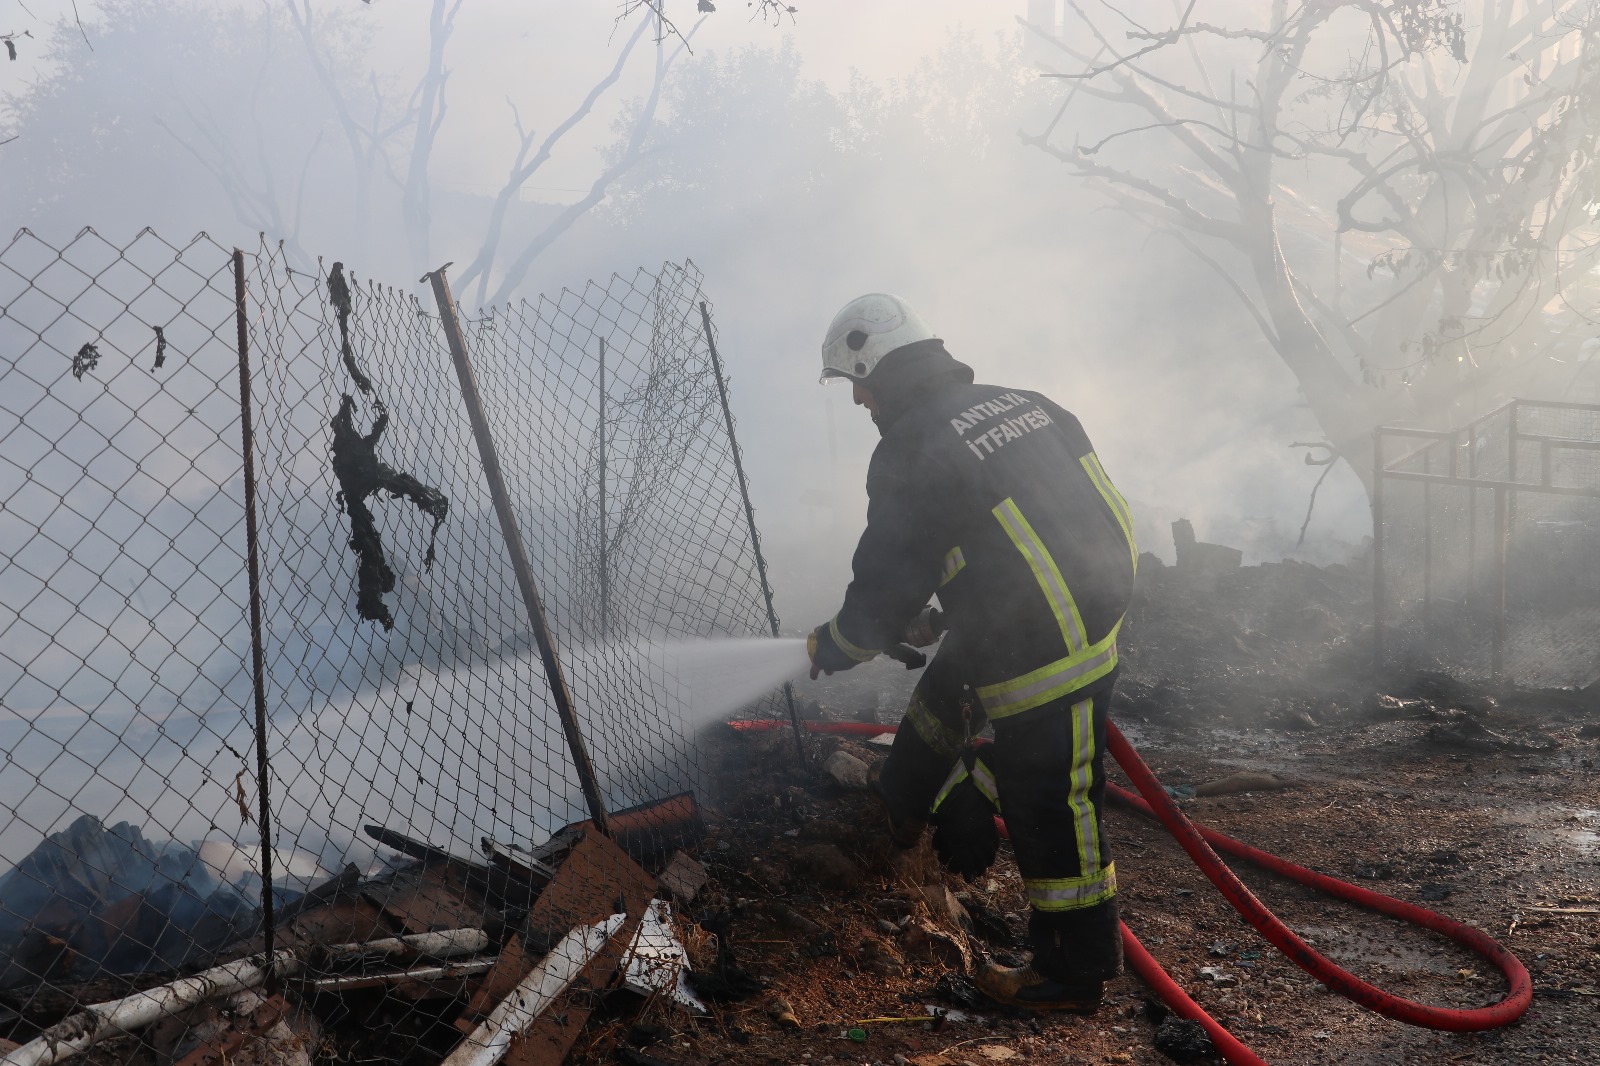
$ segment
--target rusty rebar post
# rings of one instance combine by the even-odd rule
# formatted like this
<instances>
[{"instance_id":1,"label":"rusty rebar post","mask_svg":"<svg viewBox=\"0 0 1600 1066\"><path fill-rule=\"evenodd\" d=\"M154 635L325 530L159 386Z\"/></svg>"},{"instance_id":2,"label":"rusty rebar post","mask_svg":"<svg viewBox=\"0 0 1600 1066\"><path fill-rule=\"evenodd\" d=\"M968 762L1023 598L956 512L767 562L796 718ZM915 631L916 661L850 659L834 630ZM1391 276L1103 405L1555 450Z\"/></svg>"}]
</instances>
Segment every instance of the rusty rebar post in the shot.
<instances>
[{"instance_id":1,"label":"rusty rebar post","mask_svg":"<svg viewBox=\"0 0 1600 1066\"><path fill-rule=\"evenodd\" d=\"M766 565L755 521L740 449L738 444L721 361L715 344L707 302L703 300L699 304L705 338L712 363L732 456L747 520L748 532L756 562L772 636L776 638L780 637L780 624L776 613ZM796 742L797 754L803 763L806 758L805 735L799 717L791 682L785 681L783 688Z\"/></svg>"},{"instance_id":2,"label":"rusty rebar post","mask_svg":"<svg viewBox=\"0 0 1600 1066\"><path fill-rule=\"evenodd\" d=\"M422 277L431 282L438 309L480 455L480 459L504 539L571 756L593 822L603 835L611 835L599 782L586 747L563 670L553 644L529 559L510 502L495 444L443 267Z\"/></svg>"},{"instance_id":3,"label":"rusty rebar post","mask_svg":"<svg viewBox=\"0 0 1600 1066\"><path fill-rule=\"evenodd\" d=\"M259 544L256 511L256 490L253 459L253 429L251 379L248 354L248 325L244 252L236 248L233 252L238 365L239 369L241 446L244 488L256 750L258 799L258 816L261 845L263 954L270 959L274 949L274 913L272 879L272 859L264 656L260 584ZM269 968L266 980L268 994L276 994L279 982L276 972Z\"/></svg>"}]
</instances>

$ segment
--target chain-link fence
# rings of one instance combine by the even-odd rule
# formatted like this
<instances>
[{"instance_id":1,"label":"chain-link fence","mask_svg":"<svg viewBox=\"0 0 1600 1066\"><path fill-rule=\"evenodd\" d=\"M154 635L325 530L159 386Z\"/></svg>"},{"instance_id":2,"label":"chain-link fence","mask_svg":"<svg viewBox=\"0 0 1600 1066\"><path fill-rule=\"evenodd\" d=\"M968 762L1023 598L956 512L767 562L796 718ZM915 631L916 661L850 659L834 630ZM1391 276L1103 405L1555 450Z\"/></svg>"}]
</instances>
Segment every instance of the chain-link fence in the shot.
<instances>
[{"instance_id":1,"label":"chain-link fence","mask_svg":"<svg viewBox=\"0 0 1600 1066\"><path fill-rule=\"evenodd\" d=\"M122 248L87 230L60 248L22 230L0 254L0 746L0 1036L26 1040L76 1006L267 948L283 957L262 963L266 991L317 948L399 934L473 930L437 953L471 956L424 980L415 968L372 976L373 954L315 978L316 988L375 989L369 1030L434 1062L462 1036L416 1004L504 959L508 929L536 939L530 911L551 931L601 919L638 893L635 863L658 864L697 826L705 706L672 642L685 637L773 635L775 628L699 272L688 262L465 317L452 304L359 279L338 263L295 270L276 246L237 256L203 235L176 246L147 231ZM497 454L483 460L452 354L452 331L474 367L482 414ZM591 914L579 889L556 890L567 858L604 905ZM282 1020L260 996L234 1008L263 1033ZM519 576L497 502L520 530L527 570ZM610 837L586 844L573 825L609 818ZM115 1062L153 1049L122 1038L103 1051ZM766 696L754 713L793 717L781 694ZM495 467L505 492L496 501L485 468Z\"/></svg>"},{"instance_id":2,"label":"chain-link fence","mask_svg":"<svg viewBox=\"0 0 1600 1066\"><path fill-rule=\"evenodd\" d=\"M1600 679L1600 644L1593 638L1600 624L1600 534L1600 405L1519 400L1505 405L1458 430L1437 432L1387 427L1379 431L1376 469L1378 578L1376 606L1381 659L1436 666L1461 674L1537 686L1584 686Z\"/></svg>"}]
</instances>

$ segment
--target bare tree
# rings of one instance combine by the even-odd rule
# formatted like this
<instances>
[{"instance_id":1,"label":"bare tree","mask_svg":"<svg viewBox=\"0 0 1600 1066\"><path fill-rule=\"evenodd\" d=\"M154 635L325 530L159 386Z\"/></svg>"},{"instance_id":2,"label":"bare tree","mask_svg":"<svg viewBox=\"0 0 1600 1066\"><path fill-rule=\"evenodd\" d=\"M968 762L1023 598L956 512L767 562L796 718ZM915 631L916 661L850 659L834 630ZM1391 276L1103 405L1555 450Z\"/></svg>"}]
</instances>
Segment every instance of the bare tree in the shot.
<instances>
[{"instance_id":1,"label":"bare tree","mask_svg":"<svg viewBox=\"0 0 1600 1066\"><path fill-rule=\"evenodd\" d=\"M699 23L683 34L668 33L656 13L646 6L604 74L561 122L542 138L525 128L514 104L509 107L518 150L511 169L477 226L477 251L457 280L460 292L475 283L478 300L505 301L525 278L539 255L606 196L612 184L642 157L644 140L655 118L663 85L675 61L685 53ZM447 118L448 46L463 0L431 0L427 60L403 105L396 108L374 71L358 72L314 0L280 0L342 140L354 178L340 193L353 234L352 260L368 258L373 205L383 203L382 194L396 195L410 260L417 272L434 267L431 171L435 146ZM625 153L604 165L582 198L555 211L531 236L510 239L507 223L525 188L574 129L585 120L619 80L639 44L653 29L656 55L653 85L643 106L634 110ZM293 253L303 256L299 237L306 184L322 140L319 133L300 164L293 197L283 195L282 159L272 158L256 137L254 144L237 143L203 98L183 103L184 129L158 118L158 123L215 178L246 225L283 237ZM261 74L284 58L277 51L272 16L266 12L259 41ZM263 78L257 76L253 92L259 92ZM669 49L667 37L680 38Z\"/></svg>"},{"instance_id":2,"label":"bare tree","mask_svg":"<svg viewBox=\"0 0 1600 1066\"><path fill-rule=\"evenodd\" d=\"M1052 75L1066 82L1056 121L1022 139L1059 159L1118 205L1213 268L1294 375L1334 450L1370 483L1371 429L1390 419L1442 425L1475 414L1502 397L1582 370L1577 348L1600 325L1593 271L1598 250L1595 105L1600 104L1600 17L1588 0L1484 0L1469 7L1444 0L1270 0L1258 22L1221 25L1196 19L1193 0L1153 27L1113 8L1067 0L1064 29L1023 23L1053 49ZM1075 101L1081 121L1087 100L1116 116L1103 131L1065 143Z\"/></svg>"}]
</instances>

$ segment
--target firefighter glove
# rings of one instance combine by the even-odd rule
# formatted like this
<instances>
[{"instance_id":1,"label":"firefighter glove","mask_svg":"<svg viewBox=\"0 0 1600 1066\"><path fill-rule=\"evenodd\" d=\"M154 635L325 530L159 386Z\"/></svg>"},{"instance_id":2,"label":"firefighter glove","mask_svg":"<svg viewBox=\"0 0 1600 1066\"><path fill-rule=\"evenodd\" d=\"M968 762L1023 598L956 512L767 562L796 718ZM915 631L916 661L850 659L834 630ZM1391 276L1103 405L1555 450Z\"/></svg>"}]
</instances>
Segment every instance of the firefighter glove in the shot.
<instances>
[{"instance_id":1,"label":"firefighter glove","mask_svg":"<svg viewBox=\"0 0 1600 1066\"><path fill-rule=\"evenodd\" d=\"M832 622L817 627L807 638L807 653L811 664L810 676L814 681L820 673L832 674L837 671L848 670L866 660L854 657L843 649L835 637Z\"/></svg>"},{"instance_id":2,"label":"firefighter glove","mask_svg":"<svg viewBox=\"0 0 1600 1066\"><path fill-rule=\"evenodd\" d=\"M944 867L972 882L995 862L999 846L999 835L995 820L996 811L988 798L984 796L969 776L950 788L939 802L932 818L934 829L932 841L936 854Z\"/></svg>"}]
</instances>

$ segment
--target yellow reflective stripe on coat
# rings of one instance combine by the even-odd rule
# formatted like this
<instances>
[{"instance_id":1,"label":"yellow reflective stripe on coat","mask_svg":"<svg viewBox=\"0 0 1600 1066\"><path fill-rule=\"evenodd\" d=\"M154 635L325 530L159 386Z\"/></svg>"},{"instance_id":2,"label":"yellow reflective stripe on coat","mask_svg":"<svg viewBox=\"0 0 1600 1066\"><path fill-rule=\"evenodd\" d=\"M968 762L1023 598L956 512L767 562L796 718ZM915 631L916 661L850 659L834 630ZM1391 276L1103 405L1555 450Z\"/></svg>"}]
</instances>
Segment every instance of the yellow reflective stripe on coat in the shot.
<instances>
[{"instance_id":1,"label":"yellow reflective stripe on coat","mask_svg":"<svg viewBox=\"0 0 1600 1066\"><path fill-rule=\"evenodd\" d=\"M1087 699L1074 704L1070 709L1073 759L1069 777L1068 805L1072 811L1080 870L1098 870L1102 864L1102 850L1095 809L1090 797L1096 753L1093 706L1093 699Z\"/></svg>"},{"instance_id":2,"label":"yellow reflective stripe on coat","mask_svg":"<svg viewBox=\"0 0 1600 1066\"><path fill-rule=\"evenodd\" d=\"M999 811L1000 803L997 786L992 772L979 757L974 760L974 766L969 772L964 759L958 759L941 787L930 808L930 813L937 813L941 806L952 790L970 777L978 791Z\"/></svg>"},{"instance_id":3,"label":"yellow reflective stripe on coat","mask_svg":"<svg viewBox=\"0 0 1600 1066\"><path fill-rule=\"evenodd\" d=\"M941 755L953 758L958 754L965 742L965 738L940 720L929 710L920 694L914 691L904 716L920 739L931 749Z\"/></svg>"},{"instance_id":4,"label":"yellow reflective stripe on coat","mask_svg":"<svg viewBox=\"0 0 1600 1066\"><path fill-rule=\"evenodd\" d=\"M1087 642L1083 623L1077 607L1063 578L1051 555L1012 499L1008 498L992 510L1014 544L1027 561L1046 598L1057 621L1069 652L1078 653Z\"/></svg>"},{"instance_id":5,"label":"yellow reflective stripe on coat","mask_svg":"<svg viewBox=\"0 0 1600 1066\"><path fill-rule=\"evenodd\" d=\"M942 587L955 577L958 572L965 567L966 563L961 548L958 546L953 548L945 555L941 569L939 587Z\"/></svg>"},{"instance_id":6,"label":"yellow reflective stripe on coat","mask_svg":"<svg viewBox=\"0 0 1600 1066\"><path fill-rule=\"evenodd\" d=\"M1066 696L1109 674L1116 667L1118 660L1116 637L1121 625L1121 619L1106 637L1076 654L1070 655L1016 678L976 689L989 719L995 720L1026 711Z\"/></svg>"},{"instance_id":7,"label":"yellow reflective stripe on coat","mask_svg":"<svg viewBox=\"0 0 1600 1066\"><path fill-rule=\"evenodd\" d=\"M1024 882L1030 904L1035 909L1041 911L1063 911L1087 908L1108 900L1116 894L1117 889L1114 862L1104 868L1080 877L1064 878L1027 878Z\"/></svg>"},{"instance_id":8,"label":"yellow reflective stripe on coat","mask_svg":"<svg viewBox=\"0 0 1600 1066\"><path fill-rule=\"evenodd\" d=\"M1106 502L1122 529L1129 544L1131 559L1136 572L1138 553L1133 527L1131 512L1125 500L1109 479L1095 453L1091 452L1080 460L1089 477Z\"/></svg>"},{"instance_id":9,"label":"yellow reflective stripe on coat","mask_svg":"<svg viewBox=\"0 0 1600 1066\"><path fill-rule=\"evenodd\" d=\"M836 646L848 656L860 662L866 662L876 657L879 652L875 650L863 649L849 641L842 635L837 623L837 616L829 622L829 632Z\"/></svg>"}]
</instances>

